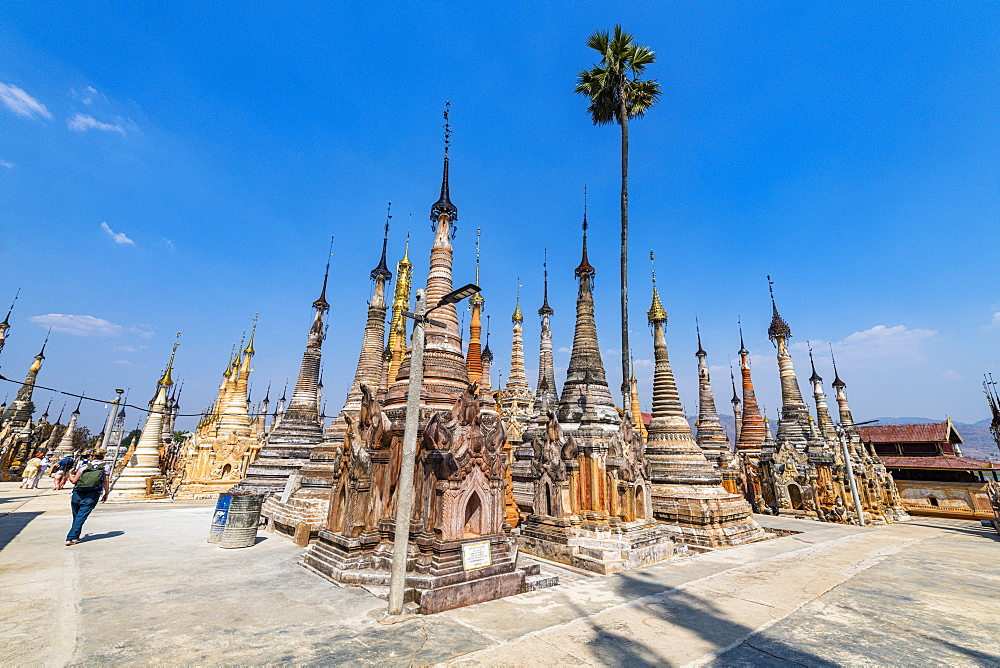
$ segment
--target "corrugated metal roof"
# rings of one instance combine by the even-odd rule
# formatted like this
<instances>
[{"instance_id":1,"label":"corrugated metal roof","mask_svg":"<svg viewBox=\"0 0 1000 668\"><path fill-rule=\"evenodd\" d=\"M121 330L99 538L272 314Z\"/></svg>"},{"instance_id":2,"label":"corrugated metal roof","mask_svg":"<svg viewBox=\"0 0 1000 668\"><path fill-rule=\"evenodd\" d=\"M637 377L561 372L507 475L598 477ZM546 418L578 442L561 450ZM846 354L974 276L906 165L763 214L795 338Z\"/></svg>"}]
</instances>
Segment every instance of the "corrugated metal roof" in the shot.
<instances>
[{"instance_id":1,"label":"corrugated metal roof","mask_svg":"<svg viewBox=\"0 0 1000 668\"><path fill-rule=\"evenodd\" d=\"M855 427L864 442L885 443L928 442L945 442L950 440L950 432L955 430L948 420L938 423L886 425L871 425ZM953 432L957 435L957 431Z\"/></svg>"},{"instance_id":2,"label":"corrugated metal roof","mask_svg":"<svg viewBox=\"0 0 1000 668\"><path fill-rule=\"evenodd\" d=\"M879 456L883 463L888 468L944 469L955 470L969 470L994 469L992 462L963 457L949 456L915 457L893 456ZM995 468L1000 469L1000 464Z\"/></svg>"}]
</instances>

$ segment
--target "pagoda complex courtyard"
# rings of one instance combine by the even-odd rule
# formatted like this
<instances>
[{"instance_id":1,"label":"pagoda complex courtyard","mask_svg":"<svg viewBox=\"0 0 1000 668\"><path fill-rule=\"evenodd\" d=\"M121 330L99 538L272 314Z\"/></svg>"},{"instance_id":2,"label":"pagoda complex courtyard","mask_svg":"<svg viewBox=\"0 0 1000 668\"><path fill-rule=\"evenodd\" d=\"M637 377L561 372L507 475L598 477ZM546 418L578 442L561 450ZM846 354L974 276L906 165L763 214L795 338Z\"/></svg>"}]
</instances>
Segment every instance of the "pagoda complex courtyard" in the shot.
<instances>
[{"instance_id":1,"label":"pagoda complex courtyard","mask_svg":"<svg viewBox=\"0 0 1000 668\"><path fill-rule=\"evenodd\" d=\"M5 3L0 10L0 437L0 666L592 665L597 666L1000 666L1000 323L995 212L1000 130L995 121L997 5L879 5L452 3L120 4L97 0L70 12L42 12L38 3Z\"/></svg>"}]
</instances>

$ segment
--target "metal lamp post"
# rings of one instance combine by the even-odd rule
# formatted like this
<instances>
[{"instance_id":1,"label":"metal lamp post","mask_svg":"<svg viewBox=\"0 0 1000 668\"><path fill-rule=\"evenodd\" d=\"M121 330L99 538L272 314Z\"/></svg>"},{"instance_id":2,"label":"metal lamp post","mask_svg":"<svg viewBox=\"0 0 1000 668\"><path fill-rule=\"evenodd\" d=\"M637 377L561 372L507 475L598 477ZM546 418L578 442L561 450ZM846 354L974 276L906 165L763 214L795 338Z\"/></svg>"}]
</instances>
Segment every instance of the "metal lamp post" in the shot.
<instances>
[{"instance_id":1,"label":"metal lamp post","mask_svg":"<svg viewBox=\"0 0 1000 668\"><path fill-rule=\"evenodd\" d=\"M438 327L446 327L445 323L429 319L428 315L436 309L449 304L457 303L479 292L480 288L472 283L443 296L435 306L426 311L426 294L424 289L417 290L415 312L404 311L403 316L414 319L414 327L412 335L412 350L404 427L401 464L397 492L397 503L388 605L388 614L397 615L403 612L408 539L413 501L413 482L417 434L419 427L420 394L423 378L423 366L426 322Z\"/></svg>"},{"instance_id":2,"label":"metal lamp post","mask_svg":"<svg viewBox=\"0 0 1000 668\"><path fill-rule=\"evenodd\" d=\"M858 519L859 525L863 527L866 526L863 514L863 510L854 475L852 462L848 448L847 437L847 429L841 424L836 424L835 426L840 442L845 462L845 466L849 482L850 488ZM878 420L871 420L865 422L855 423L855 426L878 422Z\"/></svg>"},{"instance_id":3,"label":"metal lamp post","mask_svg":"<svg viewBox=\"0 0 1000 668\"><path fill-rule=\"evenodd\" d=\"M106 451L111 437L111 433L118 410L119 405L121 402L124 391L123 389L116 389L117 396L111 403L111 407L105 429L101 445L99 450Z\"/></svg>"}]
</instances>

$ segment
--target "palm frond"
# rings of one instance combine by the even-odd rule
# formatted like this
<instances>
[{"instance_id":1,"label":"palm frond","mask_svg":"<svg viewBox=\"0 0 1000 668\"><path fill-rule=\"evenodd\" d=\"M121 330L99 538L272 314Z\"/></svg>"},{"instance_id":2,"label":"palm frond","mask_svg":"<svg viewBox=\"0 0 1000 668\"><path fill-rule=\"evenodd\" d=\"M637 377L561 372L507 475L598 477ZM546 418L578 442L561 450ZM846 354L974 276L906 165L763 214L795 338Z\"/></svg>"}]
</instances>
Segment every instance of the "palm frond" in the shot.
<instances>
[{"instance_id":1,"label":"palm frond","mask_svg":"<svg viewBox=\"0 0 1000 668\"><path fill-rule=\"evenodd\" d=\"M624 97L625 112L629 118L643 115L659 98L660 88L656 80L642 81L638 78L648 65L655 62L655 53L647 47L633 43L633 34L624 31L620 25L616 25L612 31L595 31L587 40L586 45L601 54L601 61L590 68L579 72L574 92L588 98L590 102L588 112L596 125L622 122L618 117Z\"/></svg>"}]
</instances>

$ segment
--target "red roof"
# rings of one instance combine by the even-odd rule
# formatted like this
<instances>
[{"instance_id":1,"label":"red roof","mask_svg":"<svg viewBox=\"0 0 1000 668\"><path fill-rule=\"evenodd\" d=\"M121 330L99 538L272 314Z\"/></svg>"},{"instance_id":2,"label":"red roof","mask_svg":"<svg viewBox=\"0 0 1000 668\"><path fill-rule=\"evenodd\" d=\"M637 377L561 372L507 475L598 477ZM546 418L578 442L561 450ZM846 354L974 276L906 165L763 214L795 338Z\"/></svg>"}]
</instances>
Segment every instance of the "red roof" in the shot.
<instances>
[{"instance_id":1,"label":"red roof","mask_svg":"<svg viewBox=\"0 0 1000 668\"><path fill-rule=\"evenodd\" d=\"M876 443L949 442L951 432L957 436L960 443L961 438L954 429L950 421L947 420L939 423L886 425L872 425L855 427L863 441Z\"/></svg>"},{"instance_id":2,"label":"red roof","mask_svg":"<svg viewBox=\"0 0 1000 668\"><path fill-rule=\"evenodd\" d=\"M651 413L647 413L641 412L640 414L642 418L643 422L646 427L648 427L650 423L652 418Z\"/></svg>"},{"instance_id":3,"label":"red roof","mask_svg":"<svg viewBox=\"0 0 1000 668\"><path fill-rule=\"evenodd\" d=\"M1000 466L994 467L992 462L963 457L949 456L915 457L897 456L880 456L883 463L887 468L943 469L974 470L1000 468Z\"/></svg>"}]
</instances>

